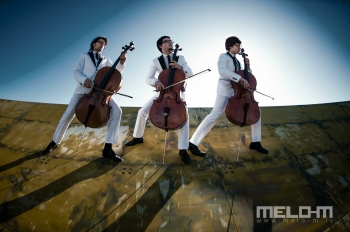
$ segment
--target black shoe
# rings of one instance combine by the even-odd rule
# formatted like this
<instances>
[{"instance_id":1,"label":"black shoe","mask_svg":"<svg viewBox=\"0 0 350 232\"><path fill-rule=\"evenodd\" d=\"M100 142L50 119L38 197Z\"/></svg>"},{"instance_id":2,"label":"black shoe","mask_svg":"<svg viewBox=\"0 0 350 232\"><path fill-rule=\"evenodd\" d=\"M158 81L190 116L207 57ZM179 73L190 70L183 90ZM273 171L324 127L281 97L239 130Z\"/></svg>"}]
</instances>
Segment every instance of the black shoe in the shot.
<instances>
[{"instance_id":1,"label":"black shoe","mask_svg":"<svg viewBox=\"0 0 350 232\"><path fill-rule=\"evenodd\" d=\"M125 144L125 146L133 146L137 144L142 143L144 142L143 137L139 138L134 138L130 141Z\"/></svg>"},{"instance_id":2,"label":"black shoe","mask_svg":"<svg viewBox=\"0 0 350 232\"><path fill-rule=\"evenodd\" d=\"M190 164L191 160L190 161L190 156L188 154L186 150L179 150L179 155L183 158L181 158L184 164Z\"/></svg>"},{"instance_id":3,"label":"black shoe","mask_svg":"<svg viewBox=\"0 0 350 232\"><path fill-rule=\"evenodd\" d=\"M53 150L57 148L57 144L53 141L51 141L44 151L41 153L44 155L49 154Z\"/></svg>"},{"instance_id":4,"label":"black shoe","mask_svg":"<svg viewBox=\"0 0 350 232\"><path fill-rule=\"evenodd\" d=\"M111 149L104 149L102 152L102 156L106 158L108 158L115 162L119 162L118 163L123 161L123 159L115 154L115 152Z\"/></svg>"},{"instance_id":5,"label":"black shoe","mask_svg":"<svg viewBox=\"0 0 350 232\"><path fill-rule=\"evenodd\" d=\"M189 144L189 148L188 148L192 153L193 155L200 156L202 157L206 155L206 153L200 150L196 145L191 143L190 141Z\"/></svg>"},{"instance_id":6,"label":"black shoe","mask_svg":"<svg viewBox=\"0 0 350 232\"><path fill-rule=\"evenodd\" d=\"M268 150L263 147L262 146L260 143L261 142L251 142L249 148L255 150L256 150L261 153L268 154Z\"/></svg>"}]
</instances>

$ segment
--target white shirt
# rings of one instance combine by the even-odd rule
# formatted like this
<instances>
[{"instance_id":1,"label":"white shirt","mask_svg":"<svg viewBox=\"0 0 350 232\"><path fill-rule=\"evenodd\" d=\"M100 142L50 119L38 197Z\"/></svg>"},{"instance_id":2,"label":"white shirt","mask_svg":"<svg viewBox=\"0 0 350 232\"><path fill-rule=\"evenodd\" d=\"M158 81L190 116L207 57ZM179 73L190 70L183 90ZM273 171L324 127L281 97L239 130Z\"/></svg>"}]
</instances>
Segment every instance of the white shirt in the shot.
<instances>
[{"instance_id":1,"label":"white shirt","mask_svg":"<svg viewBox=\"0 0 350 232\"><path fill-rule=\"evenodd\" d=\"M218 67L218 71L220 75L218 82L217 89L217 95L226 96L226 97L230 97L234 95L234 90L231 85L231 81L234 81L238 83L240 81L241 77L239 74L235 73L235 67L232 59L228 54L224 53L221 53L219 57L217 65Z\"/></svg>"},{"instance_id":2,"label":"white shirt","mask_svg":"<svg viewBox=\"0 0 350 232\"><path fill-rule=\"evenodd\" d=\"M162 69L157 56L157 58L153 59L151 63L150 69L147 75L146 79L146 83L149 85L154 86L154 84L159 80L155 76L158 71L158 75L163 71L163 67ZM193 75L191 68L188 65L184 57L180 55L179 54L178 64L183 67L182 71L183 70L187 78L188 77L192 75ZM181 96L180 96L183 100L187 100L186 99L185 93L181 91ZM154 96L155 100L159 95L159 92L157 92ZM165 55L165 62L168 66L167 56L166 58L167 55ZM184 82L184 86L186 86L186 82Z\"/></svg>"},{"instance_id":3,"label":"white shirt","mask_svg":"<svg viewBox=\"0 0 350 232\"><path fill-rule=\"evenodd\" d=\"M94 51L93 50L93 55L95 60L96 66L98 63L98 59L96 58L96 54L98 54L100 57L100 53L98 53Z\"/></svg>"},{"instance_id":4,"label":"white shirt","mask_svg":"<svg viewBox=\"0 0 350 232\"><path fill-rule=\"evenodd\" d=\"M78 83L75 90L74 94L83 94L91 92L91 88L88 88L84 87L84 83L86 79L90 79L93 82L95 78L97 72L102 68L107 66L109 67L113 66L113 64L111 60L107 57L103 57L98 67L95 66L88 53L83 53L79 58L79 59L74 72L74 77ZM119 62L116 67L117 70L122 73L126 65Z\"/></svg>"}]
</instances>

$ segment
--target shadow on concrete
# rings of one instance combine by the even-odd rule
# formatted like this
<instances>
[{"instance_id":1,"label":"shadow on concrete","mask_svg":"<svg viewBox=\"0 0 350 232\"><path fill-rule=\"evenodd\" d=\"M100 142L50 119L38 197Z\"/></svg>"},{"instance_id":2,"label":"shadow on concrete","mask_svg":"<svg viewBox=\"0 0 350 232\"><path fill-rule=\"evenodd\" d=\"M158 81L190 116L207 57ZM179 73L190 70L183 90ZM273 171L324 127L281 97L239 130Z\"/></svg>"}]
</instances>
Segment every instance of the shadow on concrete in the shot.
<instances>
[{"instance_id":1,"label":"shadow on concrete","mask_svg":"<svg viewBox=\"0 0 350 232\"><path fill-rule=\"evenodd\" d=\"M97 229L95 227L104 228L103 231L144 231L150 224L159 211L162 210L168 201L178 190L182 185L188 185L193 181L194 177L192 167L183 166L183 173L185 177L184 179L178 168L174 168L180 165L169 165L163 173L150 187L134 205L117 220L110 225L102 225L107 223L105 218L96 224L91 228L88 231ZM160 190L160 180L169 180L169 190L165 197Z\"/></svg>"},{"instance_id":2,"label":"shadow on concrete","mask_svg":"<svg viewBox=\"0 0 350 232\"><path fill-rule=\"evenodd\" d=\"M73 186L77 183L91 178L96 178L106 173L112 169L117 165L117 164L106 161L106 159L101 157L94 160L72 172L52 182L46 186L24 196L5 202L0 205L0 223L5 222L18 216L52 198Z\"/></svg>"},{"instance_id":3,"label":"shadow on concrete","mask_svg":"<svg viewBox=\"0 0 350 232\"><path fill-rule=\"evenodd\" d=\"M32 159L39 158L41 155L42 157L42 151L40 151L32 154L19 159L4 165L0 166L0 172L2 172L17 166L27 161Z\"/></svg>"}]
</instances>

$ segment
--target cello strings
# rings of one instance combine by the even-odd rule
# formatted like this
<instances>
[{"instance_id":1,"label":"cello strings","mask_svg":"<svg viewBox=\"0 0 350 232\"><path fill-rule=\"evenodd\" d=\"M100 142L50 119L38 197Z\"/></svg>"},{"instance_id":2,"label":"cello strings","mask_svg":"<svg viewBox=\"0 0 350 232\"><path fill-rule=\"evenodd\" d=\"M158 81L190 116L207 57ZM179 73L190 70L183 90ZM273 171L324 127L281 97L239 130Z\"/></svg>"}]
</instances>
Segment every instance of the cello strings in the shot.
<instances>
[{"instance_id":1,"label":"cello strings","mask_svg":"<svg viewBox=\"0 0 350 232\"><path fill-rule=\"evenodd\" d=\"M163 165L164 163L165 153L166 147L167 137L167 133L168 133L166 130L165 135L165 141L164 146L163 159Z\"/></svg>"},{"instance_id":2,"label":"cello strings","mask_svg":"<svg viewBox=\"0 0 350 232\"><path fill-rule=\"evenodd\" d=\"M239 147L238 149L237 162L239 157L240 151L240 146L242 142L242 131L243 127L241 127L240 138Z\"/></svg>"},{"instance_id":3,"label":"cello strings","mask_svg":"<svg viewBox=\"0 0 350 232\"><path fill-rule=\"evenodd\" d=\"M212 71L210 69L206 69L206 70L200 72L192 75L193 76L190 76L181 81L175 83L167 86L162 89L163 90L167 89L171 87L181 83L185 81L186 81L186 80L198 75L205 74L203 73ZM154 90L154 92L159 92L156 90Z\"/></svg>"}]
</instances>

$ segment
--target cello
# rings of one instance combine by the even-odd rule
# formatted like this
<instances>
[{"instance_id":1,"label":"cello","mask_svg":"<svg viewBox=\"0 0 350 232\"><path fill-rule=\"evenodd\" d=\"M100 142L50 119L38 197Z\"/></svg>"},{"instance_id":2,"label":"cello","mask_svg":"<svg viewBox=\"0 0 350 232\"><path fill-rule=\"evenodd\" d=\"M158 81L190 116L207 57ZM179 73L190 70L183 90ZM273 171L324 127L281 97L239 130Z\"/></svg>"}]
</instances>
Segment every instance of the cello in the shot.
<instances>
[{"instance_id":1,"label":"cello","mask_svg":"<svg viewBox=\"0 0 350 232\"><path fill-rule=\"evenodd\" d=\"M110 116L110 112L109 101L113 94L115 94L119 91L122 86L122 76L120 72L116 69L115 69L120 60L120 55L111 67L104 67L99 70L96 74L92 90L88 94L84 94L82 98L78 102L75 109L76 116L79 121L86 127L94 128L98 128L102 127L106 125L108 121ZM127 53L129 49L130 51L134 50L134 43L133 41L121 48L125 50L120 54ZM127 96L122 94L120 95Z\"/></svg>"},{"instance_id":2,"label":"cello","mask_svg":"<svg viewBox=\"0 0 350 232\"><path fill-rule=\"evenodd\" d=\"M161 90L157 99L155 99L150 109L149 116L150 120L154 126L166 130L166 132L169 130L176 130L182 128L185 124L187 120L186 102L182 101L180 97L180 92L184 87L184 82L180 82L186 79L186 75L182 70L175 68L169 68L164 70L159 74L158 79L164 86L170 86L162 90ZM173 53L172 60L176 60L176 55L178 50L180 50L178 44L176 44L175 49ZM171 85L175 83L180 83L172 86Z\"/></svg>"},{"instance_id":3,"label":"cello","mask_svg":"<svg viewBox=\"0 0 350 232\"><path fill-rule=\"evenodd\" d=\"M241 85L237 82L231 81L231 85L234 90L234 95L230 98L225 110L226 118L232 123L238 125L242 127L251 125L256 123L260 118L260 110L258 104L254 98L254 91L256 91L257 81L253 74L248 71L248 66L244 61L244 70L239 70L235 72L241 76L241 77L246 79L250 86L250 88L246 89ZM245 61L247 54L244 53L244 49L242 48L240 53Z\"/></svg>"}]
</instances>

